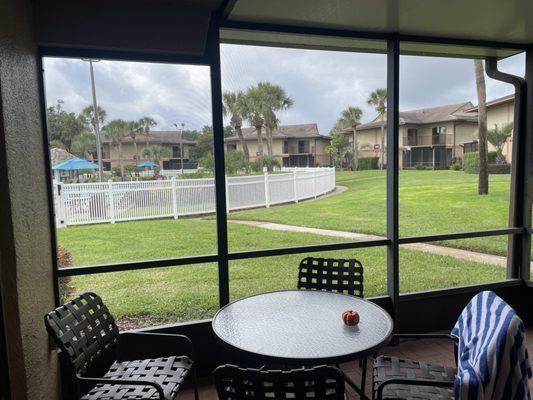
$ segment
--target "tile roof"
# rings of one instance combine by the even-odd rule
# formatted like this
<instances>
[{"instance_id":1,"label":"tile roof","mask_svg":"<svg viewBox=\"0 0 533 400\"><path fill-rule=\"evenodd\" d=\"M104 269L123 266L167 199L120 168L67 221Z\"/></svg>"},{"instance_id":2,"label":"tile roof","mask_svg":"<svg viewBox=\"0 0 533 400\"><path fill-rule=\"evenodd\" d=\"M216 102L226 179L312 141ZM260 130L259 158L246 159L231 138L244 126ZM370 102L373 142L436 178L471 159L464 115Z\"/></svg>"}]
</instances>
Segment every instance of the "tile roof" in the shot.
<instances>
[{"instance_id":1,"label":"tile roof","mask_svg":"<svg viewBox=\"0 0 533 400\"><path fill-rule=\"evenodd\" d=\"M514 94L508 94L510 95L503 96L490 101L486 103L487 107L494 106L500 104L506 103L507 102L514 101ZM478 110L478 109L477 105L469 109L465 110L467 112L474 112Z\"/></svg>"},{"instance_id":2,"label":"tile roof","mask_svg":"<svg viewBox=\"0 0 533 400\"><path fill-rule=\"evenodd\" d=\"M477 121L477 115L472 113L467 113L466 110L472 109L473 105L471 102L464 102L434 107L413 110L405 111L399 113L400 121L399 120L400 125L411 124L427 124L439 122L458 121L469 121L473 122ZM364 124L358 126L358 130L372 129L373 128L380 127L380 122L377 116L374 121ZM345 132L351 132L351 129L346 129Z\"/></svg>"},{"instance_id":3,"label":"tile roof","mask_svg":"<svg viewBox=\"0 0 533 400\"><path fill-rule=\"evenodd\" d=\"M273 139L305 138L318 138L329 139L329 136L321 135L315 122L310 124L281 125L273 131L272 135ZM250 127L248 128L243 128L242 130L245 140L257 140L257 133L255 127ZM240 140L236 135L225 139L228 142ZM264 128L262 133L264 138L265 134Z\"/></svg>"}]
</instances>

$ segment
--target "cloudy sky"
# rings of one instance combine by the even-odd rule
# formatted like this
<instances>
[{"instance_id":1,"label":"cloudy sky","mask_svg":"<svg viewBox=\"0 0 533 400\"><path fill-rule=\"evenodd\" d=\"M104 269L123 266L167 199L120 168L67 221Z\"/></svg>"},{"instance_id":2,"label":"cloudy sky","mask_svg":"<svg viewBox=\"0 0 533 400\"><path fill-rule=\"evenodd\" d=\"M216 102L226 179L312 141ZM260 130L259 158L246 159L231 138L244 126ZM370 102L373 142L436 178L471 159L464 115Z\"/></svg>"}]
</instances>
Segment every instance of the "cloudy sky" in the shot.
<instances>
[{"instance_id":1,"label":"cloudy sky","mask_svg":"<svg viewBox=\"0 0 533 400\"><path fill-rule=\"evenodd\" d=\"M223 90L239 90L264 80L281 85L294 100L294 107L278 115L283 124L316 122L321 133L327 134L342 110L351 105L363 108L363 123L373 119L375 114L366 101L370 92L377 88L386 86L386 55L226 45L222 45L222 68ZM108 118L137 119L143 116L150 116L158 122L158 129L171 129L174 122L185 123L186 129L195 129L211 124L209 71L208 67L110 61L101 61L94 64L98 104L107 110ZM402 56L400 75L401 80L400 93L401 110L405 110L466 101L477 103L472 60ZM44 64L47 103L52 105L59 99L63 100L65 109L76 112L92 102L91 97L88 63L80 60L47 58ZM519 55L500 62L502 70L524 76L524 56ZM487 96L489 100L512 92L512 86L487 79Z\"/></svg>"}]
</instances>

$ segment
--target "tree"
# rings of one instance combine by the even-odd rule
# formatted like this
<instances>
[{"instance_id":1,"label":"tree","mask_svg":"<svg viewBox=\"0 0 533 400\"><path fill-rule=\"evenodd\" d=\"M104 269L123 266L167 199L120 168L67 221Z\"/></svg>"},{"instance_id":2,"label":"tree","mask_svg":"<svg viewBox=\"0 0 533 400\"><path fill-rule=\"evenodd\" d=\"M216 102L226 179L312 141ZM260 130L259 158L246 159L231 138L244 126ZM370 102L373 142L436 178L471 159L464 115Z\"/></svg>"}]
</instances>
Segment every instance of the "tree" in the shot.
<instances>
[{"instance_id":1,"label":"tree","mask_svg":"<svg viewBox=\"0 0 533 400\"><path fill-rule=\"evenodd\" d=\"M243 115L256 130L258 143L258 167L259 171L263 171L263 155L264 157L262 130L265 122L263 117L265 110L267 107L267 100L264 92L257 87L249 87L245 95L243 111Z\"/></svg>"},{"instance_id":2,"label":"tree","mask_svg":"<svg viewBox=\"0 0 533 400\"><path fill-rule=\"evenodd\" d=\"M139 156L136 138L138 134L146 134L146 147L148 147L148 135L149 137L151 127L158 125L156 121L149 117L144 117L140 119L135 121L129 121L129 136L131 137L134 147L134 152L135 156Z\"/></svg>"},{"instance_id":3,"label":"tree","mask_svg":"<svg viewBox=\"0 0 533 400\"><path fill-rule=\"evenodd\" d=\"M247 168L247 164L244 157L243 151L233 150L228 152L225 156L225 168L227 174L234 174Z\"/></svg>"},{"instance_id":4,"label":"tree","mask_svg":"<svg viewBox=\"0 0 533 400\"><path fill-rule=\"evenodd\" d=\"M83 121L85 126L91 130L96 135L96 125L98 124L99 127L102 127L104 123L107 116L107 112L101 107L97 105L97 120L94 116L94 108L91 104L82 109L80 116Z\"/></svg>"},{"instance_id":5,"label":"tree","mask_svg":"<svg viewBox=\"0 0 533 400\"><path fill-rule=\"evenodd\" d=\"M374 106L375 109L379 116L380 122L381 135L380 154L380 169L383 169L385 153L385 121L387 97L387 90L384 88L378 88L371 93L368 99L368 104Z\"/></svg>"},{"instance_id":6,"label":"tree","mask_svg":"<svg viewBox=\"0 0 533 400\"><path fill-rule=\"evenodd\" d=\"M358 167L358 149L359 149L356 132L357 127L360 123L360 121L362 114L362 110L357 107L351 106L342 111L340 120L338 121L343 125L351 128L353 133L353 165L355 171Z\"/></svg>"},{"instance_id":7,"label":"tree","mask_svg":"<svg viewBox=\"0 0 533 400\"><path fill-rule=\"evenodd\" d=\"M273 157L272 132L279 126L279 120L277 117L276 112L288 109L293 106L294 102L285 92L283 88L266 81L258 83L257 88L262 91L265 98L265 110L263 111L263 115L265 123L265 130L267 141L267 152L269 157Z\"/></svg>"},{"instance_id":8,"label":"tree","mask_svg":"<svg viewBox=\"0 0 533 400\"><path fill-rule=\"evenodd\" d=\"M503 148L506 142L508 136L512 135L513 127L513 122L501 125L500 127L497 123L494 128L487 131L487 139L496 149L496 162L502 165L505 161L503 154Z\"/></svg>"},{"instance_id":9,"label":"tree","mask_svg":"<svg viewBox=\"0 0 533 400\"><path fill-rule=\"evenodd\" d=\"M476 59L474 63L477 96L478 100L478 121L479 143L478 147L479 159L478 195L488 194L489 190L487 152L487 121L486 98L486 91L483 61Z\"/></svg>"},{"instance_id":10,"label":"tree","mask_svg":"<svg viewBox=\"0 0 533 400\"><path fill-rule=\"evenodd\" d=\"M137 121L137 124L142 127L142 132L146 137L146 147L150 146L149 145L149 139L151 128L156 126L158 124L157 123L153 118L145 116Z\"/></svg>"},{"instance_id":11,"label":"tree","mask_svg":"<svg viewBox=\"0 0 533 400\"><path fill-rule=\"evenodd\" d=\"M124 177L124 168L122 160L122 145L124 137L129 134L129 130L131 126L129 122L124 120L116 119L111 121L102 128L102 132L105 138L111 141L112 144L117 148L118 154L118 159L121 177Z\"/></svg>"},{"instance_id":12,"label":"tree","mask_svg":"<svg viewBox=\"0 0 533 400\"><path fill-rule=\"evenodd\" d=\"M86 131L77 136L72 145L72 149L74 153L79 155L83 158L90 158L89 150L95 148L96 144L96 140L94 135L90 131Z\"/></svg>"},{"instance_id":13,"label":"tree","mask_svg":"<svg viewBox=\"0 0 533 400\"><path fill-rule=\"evenodd\" d=\"M213 156L213 133L209 130L204 130L203 133L198 136L196 145L194 149L194 160L199 160L209 154Z\"/></svg>"},{"instance_id":14,"label":"tree","mask_svg":"<svg viewBox=\"0 0 533 400\"><path fill-rule=\"evenodd\" d=\"M244 106L244 102L245 94L241 91L236 92L225 92L223 95L223 112L225 116L230 115L230 123L239 138L244 154L244 158L247 163L249 162L249 152L248 147L244 138L242 131L242 126Z\"/></svg>"},{"instance_id":15,"label":"tree","mask_svg":"<svg viewBox=\"0 0 533 400\"><path fill-rule=\"evenodd\" d=\"M62 143L65 150L71 153L72 149L72 144L79 135L86 131L83 119L79 116L72 112L67 112L62 109L64 103L62 100L58 100L56 105L48 107L47 112L47 117L48 129L51 141L56 142L58 141Z\"/></svg>"},{"instance_id":16,"label":"tree","mask_svg":"<svg viewBox=\"0 0 533 400\"><path fill-rule=\"evenodd\" d=\"M161 145L155 144L157 145L150 145L145 148L142 153L142 157L149 159L158 165L161 170L161 158L165 157L169 157L170 151L168 148Z\"/></svg>"},{"instance_id":17,"label":"tree","mask_svg":"<svg viewBox=\"0 0 533 400\"><path fill-rule=\"evenodd\" d=\"M331 135L330 145L326 146L326 150L330 155L334 165L338 167L342 167L342 160L348 156L350 152L349 141L347 136L340 132L336 132Z\"/></svg>"}]
</instances>

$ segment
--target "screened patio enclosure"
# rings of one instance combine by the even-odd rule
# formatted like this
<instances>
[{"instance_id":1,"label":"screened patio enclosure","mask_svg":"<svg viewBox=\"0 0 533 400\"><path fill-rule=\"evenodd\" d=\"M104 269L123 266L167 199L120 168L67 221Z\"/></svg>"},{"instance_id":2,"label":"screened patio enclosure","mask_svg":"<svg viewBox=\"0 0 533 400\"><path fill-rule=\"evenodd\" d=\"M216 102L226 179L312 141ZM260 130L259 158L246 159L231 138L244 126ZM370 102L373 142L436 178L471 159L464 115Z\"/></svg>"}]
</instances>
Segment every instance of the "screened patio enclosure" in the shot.
<instances>
[{"instance_id":1,"label":"screened patio enclosure","mask_svg":"<svg viewBox=\"0 0 533 400\"><path fill-rule=\"evenodd\" d=\"M59 279L81 277L108 278L111 283L115 273L123 271L153 271L152 279L163 269L193 269L202 263L206 269L205 280L216 282L216 297L220 308L243 294L231 279L238 274L253 276L252 260L274 260L284 256L302 257L317 252L377 251L382 253L386 279L382 282L383 294L371 298L392 316L396 332L431 332L450 329L461 310L475 293L491 289L510 303L527 324L533 323L533 284L530 279L531 251L531 206L533 197L533 112L533 74L533 5L528 1L505 2L473 0L466 9L463 1L388 2L296 0L288 1L231 0L227 1L208 0L200 2L114 2L87 4L67 2L34 2L34 30L40 68L46 57L131 61L191 65L208 67L214 155L215 209L215 246L208 253L174 257L58 267L56 258L58 234L54 226L53 191L49 160L42 167L42 183L47 183L55 302L60 303ZM386 63L386 86L387 94L385 198L382 216L386 233L383 237L295 245L288 241L269 248L259 239L254 249L245 249L230 245L231 231L226 207L228 194L225 170L222 61L220 47L227 44L382 55ZM515 97L512 169L510 177L508 223L488 229L474 229L459 224L449 231L402 230L400 189L400 165L423 165L431 169L446 168L452 158L450 152L443 146L401 148L399 135L402 62L406 56L443 57L453 59L483 59L489 78L512 85ZM412 292L401 290L403 250L410 245L481 240L498 237L504 243L505 279L488 283ZM187 334L197 344L197 358L201 373L207 375L214 366L231 361L245 362L215 340L209 318L148 328L144 330ZM525 53L525 77L511 75L500 70L504 59ZM42 124L46 126L43 78L38 78ZM300 166L320 162L310 159L289 161ZM48 134L44 128L43 142L48 143ZM68 380L66 375L64 387L68 391ZM142 348L142 337L138 337L138 344Z\"/></svg>"}]
</instances>

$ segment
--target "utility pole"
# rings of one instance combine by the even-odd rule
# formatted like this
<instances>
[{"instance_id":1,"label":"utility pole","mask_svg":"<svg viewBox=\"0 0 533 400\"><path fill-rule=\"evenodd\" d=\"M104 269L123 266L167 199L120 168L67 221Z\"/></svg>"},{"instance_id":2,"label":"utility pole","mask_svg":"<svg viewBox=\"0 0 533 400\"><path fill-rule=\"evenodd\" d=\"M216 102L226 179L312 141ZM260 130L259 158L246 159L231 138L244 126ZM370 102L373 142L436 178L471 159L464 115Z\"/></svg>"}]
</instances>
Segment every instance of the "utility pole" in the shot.
<instances>
[{"instance_id":1,"label":"utility pole","mask_svg":"<svg viewBox=\"0 0 533 400\"><path fill-rule=\"evenodd\" d=\"M89 62L90 70L90 76L92 93L93 107L92 123L94 128L96 140L98 167L99 182L103 182L103 172L102 151L101 142L99 121L98 114L98 109L96 97L95 81L94 78L93 61L97 62L100 60L87 59L83 60Z\"/></svg>"}]
</instances>

